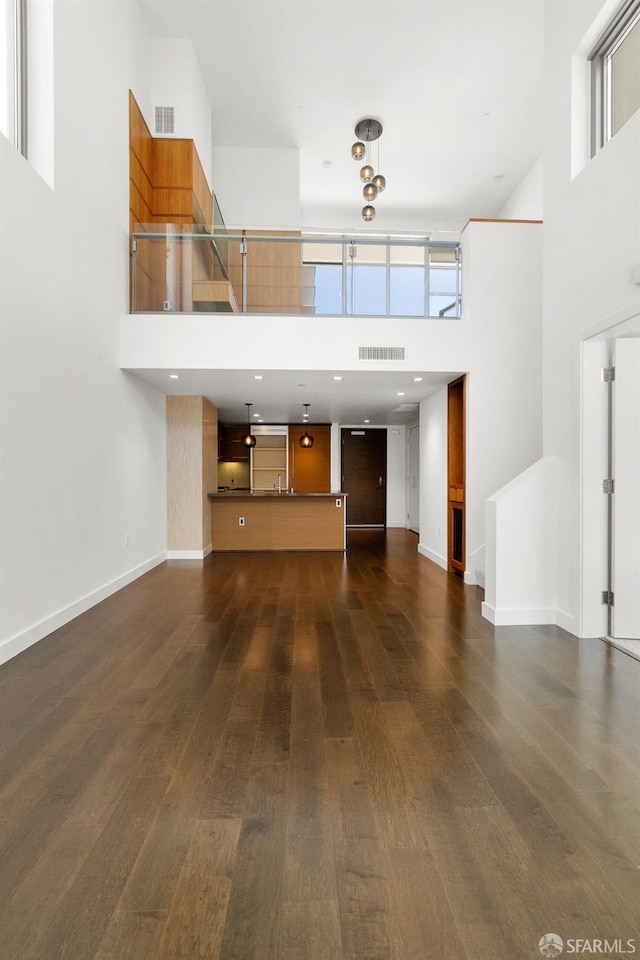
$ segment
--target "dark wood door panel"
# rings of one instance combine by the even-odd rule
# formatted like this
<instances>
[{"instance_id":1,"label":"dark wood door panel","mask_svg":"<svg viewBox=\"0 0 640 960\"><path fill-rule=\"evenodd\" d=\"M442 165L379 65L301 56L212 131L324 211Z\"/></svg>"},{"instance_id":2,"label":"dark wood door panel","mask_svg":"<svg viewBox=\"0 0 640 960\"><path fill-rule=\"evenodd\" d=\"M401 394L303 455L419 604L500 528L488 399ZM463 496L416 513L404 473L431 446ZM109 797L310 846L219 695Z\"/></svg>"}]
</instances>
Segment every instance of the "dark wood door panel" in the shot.
<instances>
[{"instance_id":1,"label":"dark wood door panel","mask_svg":"<svg viewBox=\"0 0 640 960\"><path fill-rule=\"evenodd\" d=\"M386 523L386 486L387 434L386 429L371 429L367 430L342 428L342 488L347 495L347 526L377 526L384 527Z\"/></svg>"}]
</instances>

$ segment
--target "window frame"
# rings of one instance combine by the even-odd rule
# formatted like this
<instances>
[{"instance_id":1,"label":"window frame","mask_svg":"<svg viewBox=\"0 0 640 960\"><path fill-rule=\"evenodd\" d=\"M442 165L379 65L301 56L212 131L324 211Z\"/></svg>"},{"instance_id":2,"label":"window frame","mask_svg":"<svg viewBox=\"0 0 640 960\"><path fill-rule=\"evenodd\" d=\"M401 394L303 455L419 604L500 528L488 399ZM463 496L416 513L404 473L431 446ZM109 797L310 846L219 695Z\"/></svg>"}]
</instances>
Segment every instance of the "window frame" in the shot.
<instances>
[{"instance_id":1,"label":"window frame","mask_svg":"<svg viewBox=\"0 0 640 960\"><path fill-rule=\"evenodd\" d=\"M611 131L611 95L610 70L611 58L640 20L640 0L627 0L621 6L602 34L588 56L591 66L591 156L593 156L615 136Z\"/></svg>"}]
</instances>

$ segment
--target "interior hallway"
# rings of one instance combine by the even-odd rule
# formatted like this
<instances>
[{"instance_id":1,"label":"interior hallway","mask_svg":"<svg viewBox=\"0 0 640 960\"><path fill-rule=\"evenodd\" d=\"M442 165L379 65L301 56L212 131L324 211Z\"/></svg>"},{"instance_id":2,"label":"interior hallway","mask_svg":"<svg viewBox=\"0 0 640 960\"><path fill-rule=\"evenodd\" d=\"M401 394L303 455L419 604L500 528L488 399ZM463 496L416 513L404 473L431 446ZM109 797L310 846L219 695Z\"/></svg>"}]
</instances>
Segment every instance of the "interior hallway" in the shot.
<instances>
[{"instance_id":1,"label":"interior hallway","mask_svg":"<svg viewBox=\"0 0 640 960\"><path fill-rule=\"evenodd\" d=\"M208 957L241 960L425 960L430 957L481 960L539 957L538 940L549 931L567 937L640 939L640 745L640 663L596 639L582 642L556 628L494 628L480 616L481 591L467 587L418 554L414 534L390 529L386 541L353 544L347 554L226 554L199 563L167 562L0 668L0 957L10 960L173 960Z\"/></svg>"}]
</instances>

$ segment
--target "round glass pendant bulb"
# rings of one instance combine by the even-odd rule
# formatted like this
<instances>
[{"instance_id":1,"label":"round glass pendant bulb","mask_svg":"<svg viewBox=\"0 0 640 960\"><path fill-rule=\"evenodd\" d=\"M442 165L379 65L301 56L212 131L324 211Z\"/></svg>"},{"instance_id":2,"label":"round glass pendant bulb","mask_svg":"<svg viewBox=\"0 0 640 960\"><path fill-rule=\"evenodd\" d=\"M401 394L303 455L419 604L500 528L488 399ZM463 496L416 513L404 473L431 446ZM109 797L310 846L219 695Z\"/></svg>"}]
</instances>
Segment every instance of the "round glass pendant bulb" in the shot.
<instances>
[{"instance_id":1,"label":"round glass pendant bulb","mask_svg":"<svg viewBox=\"0 0 640 960\"><path fill-rule=\"evenodd\" d=\"M303 448L309 448L313 447L314 443L314 437L307 432L309 431L305 431L305 432L299 439L299 445Z\"/></svg>"},{"instance_id":2,"label":"round glass pendant bulb","mask_svg":"<svg viewBox=\"0 0 640 960\"><path fill-rule=\"evenodd\" d=\"M365 155L365 144L360 141L356 141L352 146L351 150L352 158L358 161L363 159Z\"/></svg>"},{"instance_id":3,"label":"round glass pendant bulb","mask_svg":"<svg viewBox=\"0 0 640 960\"><path fill-rule=\"evenodd\" d=\"M366 201L370 201L375 199L377 195L378 191L373 182L365 184L363 191L363 195Z\"/></svg>"},{"instance_id":4,"label":"round glass pendant bulb","mask_svg":"<svg viewBox=\"0 0 640 960\"><path fill-rule=\"evenodd\" d=\"M375 217L375 208L369 204L362 208L362 216L363 220L367 222L371 222Z\"/></svg>"},{"instance_id":5,"label":"round glass pendant bulb","mask_svg":"<svg viewBox=\"0 0 640 960\"><path fill-rule=\"evenodd\" d=\"M250 447L252 448L256 446L256 437L249 432L241 437L241 444L245 447Z\"/></svg>"},{"instance_id":6,"label":"round glass pendant bulb","mask_svg":"<svg viewBox=\"0 0 640 960\"><path fill-rule=\"evenodd\" d=\"M376 174L372 179L372 183L376 188L378 193L383 192L386 186L386 180L384 176L380 174Z\"/></svg>"},{"instance_id":7,"label":"round glass pendant bulb","mask_svg":"<svg viewBox=\"0 0 640 960\"><path fill-rule=\"evenodd\" d=\"M363 182L367 182L371 181L374 175L374 170L371 166L367 164L362 167L360 171L360 177Z\"/></svg>"}]
</instances>

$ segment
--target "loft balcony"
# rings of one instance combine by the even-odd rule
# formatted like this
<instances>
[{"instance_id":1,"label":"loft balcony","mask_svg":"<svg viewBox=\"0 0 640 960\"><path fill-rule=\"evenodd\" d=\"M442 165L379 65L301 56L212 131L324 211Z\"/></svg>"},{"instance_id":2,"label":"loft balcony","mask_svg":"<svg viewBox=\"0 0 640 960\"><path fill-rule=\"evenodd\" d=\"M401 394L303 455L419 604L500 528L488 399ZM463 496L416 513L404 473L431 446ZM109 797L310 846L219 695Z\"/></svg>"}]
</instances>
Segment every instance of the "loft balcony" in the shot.
<instances>
[{"instance_id":1,"label":"loft balcony","mask_svg":"<svg viewBox=\"0 0 640 960\"><path fill-rule=\"evenodd\" d=\"M396 239L268 233L233 232L199 224L152 224L138 225L132 235L131 313L225 313L368 317L444 318L460 316L461 292L460 243L411 238Z\"/></svg>"}]
</instances>

